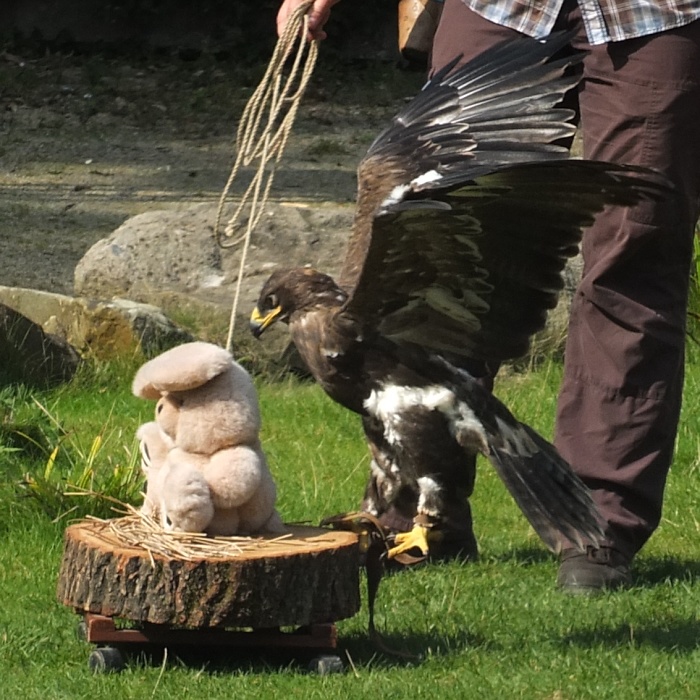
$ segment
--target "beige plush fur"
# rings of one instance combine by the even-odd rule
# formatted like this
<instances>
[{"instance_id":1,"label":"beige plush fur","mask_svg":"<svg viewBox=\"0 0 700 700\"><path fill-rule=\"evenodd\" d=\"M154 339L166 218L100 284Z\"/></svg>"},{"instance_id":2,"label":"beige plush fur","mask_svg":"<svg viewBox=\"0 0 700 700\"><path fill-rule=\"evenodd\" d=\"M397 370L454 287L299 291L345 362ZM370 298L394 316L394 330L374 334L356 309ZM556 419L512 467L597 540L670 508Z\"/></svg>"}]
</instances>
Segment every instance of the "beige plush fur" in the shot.
<instances>
[{"instance_id":1,"label":"beige plush fur","mask_svg":"<svg viewBox=\"0 0 700 700\"><path fill-rule=\"evenodd\" d=\"M142 457L141 468L146 480L146 491L142 511L151 517L158 512L161 491L162 469L169 451L174 445L173 441L162 431L156 422L152 421L142 425L137 431L137 437L140 441L140 445Z\"/></svg>"},{"instance_id":2,"label":"beige plush fur","mask_svg":"<svg viewBox=\"0 0 700 700\"><path fill-rule=\"evenodd\" d=\"M186 532L205 532L212 520L215 512L206 480L202 473L188 461L168 460L166 464L164 477L161 484L161 491L160 510L161 522L165 529L170 529Z\"/></svg>"},{"instance_id":3,"label":"beige plush fur","mask_svg":"<svg viewBox=\"0 0 700 700\"><path fill-rule=\"evenodd\" d=\"M256 391L249 375L225 350L209 343L195 342L173 348L143 365L134 377L133 390L137 396L157 401L155 422L142 425L137 434L149 459L146 467L148 484L143 509L152 513L157 502L163 523L176 530L199 531L220 535L253 534L260 532L284 532L284 526L275 508L276 488L259 441L260 415Z\"/></svg>"}]
</instances>

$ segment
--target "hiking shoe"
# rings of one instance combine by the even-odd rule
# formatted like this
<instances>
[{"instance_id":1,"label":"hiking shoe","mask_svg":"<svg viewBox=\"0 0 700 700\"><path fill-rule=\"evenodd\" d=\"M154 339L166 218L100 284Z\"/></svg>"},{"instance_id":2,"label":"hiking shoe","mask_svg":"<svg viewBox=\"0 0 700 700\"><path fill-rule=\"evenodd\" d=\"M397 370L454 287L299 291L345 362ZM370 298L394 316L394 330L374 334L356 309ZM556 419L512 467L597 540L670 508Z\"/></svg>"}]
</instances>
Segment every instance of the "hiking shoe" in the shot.
<instances>
[{"instance_id":1,"label":"hiking shoe","mask_svg":"<svg viewBox=\"0 0 700 700\"><path fill-rule=\"evenodd\" d=\"M591 595L628 586L631 582L630 567L630 560L620 552L610 547L604 547L596 548L592 546L587 546L585 553L575 549L567 549L563 550L557 578L557 587L564 592L575 595Z\"/></svg>"}]
</instances>

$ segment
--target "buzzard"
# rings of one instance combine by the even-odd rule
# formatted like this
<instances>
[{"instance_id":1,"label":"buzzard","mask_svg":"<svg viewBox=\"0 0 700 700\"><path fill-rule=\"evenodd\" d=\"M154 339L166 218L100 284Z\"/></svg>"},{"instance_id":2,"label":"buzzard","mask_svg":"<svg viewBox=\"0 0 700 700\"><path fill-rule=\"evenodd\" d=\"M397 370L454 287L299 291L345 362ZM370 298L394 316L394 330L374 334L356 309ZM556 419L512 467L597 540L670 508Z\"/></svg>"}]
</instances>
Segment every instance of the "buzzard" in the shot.
<instances>
[{"instance_id":1,"label":"buzzard","mask_svg":"<svg viewBox=\"0 0 700 700\"><path fill-rule=\"evenodd\" d=\"M665 180L649 171L606 163L571 159L559 140L573 136L572 112L557 106L566 91L576 84L579 56L555 57L571 38L560 32L540 41L524 37L503 43L456 70L453 64L438 72L375 140L359 166L356 215L338 281L311 268L277 269L264 284L250 322L256 337L277 320L288 324L293 342L316 380L332 399L360 415L371 452L373 489L385 506L366 500L367 509L375 513L410 494L415 516L412 528L396 536L390 557L418 548L424 556L441 529L468 515L466 473L476 451L486 456L539 536L554 551L566 540L581 547L602 537L600 518L585 486L551 444L517 418L466 370L475 361L499 362L521 356L557 301L566 260L577 252L582 230L605 205L629 206L643 198L664 196Z\"/></svg>"}]
</instances>

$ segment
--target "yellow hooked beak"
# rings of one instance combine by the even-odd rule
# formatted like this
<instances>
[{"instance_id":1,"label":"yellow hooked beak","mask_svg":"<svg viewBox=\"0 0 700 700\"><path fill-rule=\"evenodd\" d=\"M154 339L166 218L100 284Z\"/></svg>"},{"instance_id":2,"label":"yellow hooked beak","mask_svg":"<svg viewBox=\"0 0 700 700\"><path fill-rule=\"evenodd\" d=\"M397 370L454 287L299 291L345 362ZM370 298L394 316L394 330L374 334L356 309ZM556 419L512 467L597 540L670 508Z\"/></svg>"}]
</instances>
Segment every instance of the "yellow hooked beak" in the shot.
<instances>
[{"instance_id":1,"label":"yellow hooked beak","mask_svg":"<svg viewBox=\"0 0 700 700\"><path fill-rule=\"evenodd\" d=\"M277 306L266 314L262 315L257 307L254 308L251 314L249 325L250 330L254 337L259 338L266 329L277 321L282 310L281 306Z\"/></svg>"}]
</instances>

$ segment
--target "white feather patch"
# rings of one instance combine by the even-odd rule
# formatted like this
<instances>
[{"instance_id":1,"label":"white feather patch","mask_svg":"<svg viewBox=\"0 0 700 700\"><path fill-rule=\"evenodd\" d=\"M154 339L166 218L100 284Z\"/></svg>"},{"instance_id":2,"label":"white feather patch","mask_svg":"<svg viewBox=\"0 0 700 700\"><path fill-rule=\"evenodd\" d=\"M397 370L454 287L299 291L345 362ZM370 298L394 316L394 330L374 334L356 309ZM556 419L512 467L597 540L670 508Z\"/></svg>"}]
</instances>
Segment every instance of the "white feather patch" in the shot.
<instances>
[{"instance_id":1,"label":"white feather patch","mask_svg":"<svg viewBox=\"0 0 700 700\"><path fill-rule=\"evenodd\" d=\"M406 410L420 406L430 410L446 410L454 401L454 394L448 389L442 386L436 385L425 387L415 387L395 385L388 385L379 390L373 390L370 395L365 401L365 408L383 422L391 421L396 415Z\"/></svg>"},{"instance_id":2,"label":"white feather patch","mask_svg":"<svg viewBox=\"0 0 700 700\"><path fill-rule=\"evenodd\" d=\"M389 212L404 211L408 211L412 209L439 209L450 210L452 207L446 202L441 202L428 199L414 200L405 201L406 194L410 192L423 189L427 186L444 178L440 173L432 169L411 180L409 184L395 186L382 202L379 208L379 215Z\"/></svg>"},{"instance_id":3,"label":"white feather patch","mask_svg":"<svg viewBox=\"0 0 700 700\"><path fill-rule=\"evenodd\" d=\"M411 181L411 185L417 186L419 187L425 184L429 184L438 180L442 179L442 175L438 172L433 169L426 172L415 178Z\"/></svg>"},{"instance_id":4,"label":"white feather patch","mask_svg":"<svg viewBox=\"0 0 700 700\"><path fill-rule=\"evenodd\" d=\"M380 209L380 214L385 212L402 201L406 192L410 191L410 185L396 185L391 191L381 204Z\"/></svg>"},{"instance_id":5,"label":"white feather patch","mask_svg":"<svg viewBox=\"0 0 700 700\"><path fill-rule=\"evenodd\" d=\"M426 476L418 478L417 482L419 489L419 498L417 506L417 512L425 514L429 516L436 517L440 515L439 506L441 502L440 488L436 481ZM438 507L431 507L431 504L437 504Z\"/></svg>"},{"instance_id":6,"label":"white feather patch","mask_svg":"<svg viewBox=\"0 0 700 700\"><path fill-rule=\"evenodd\" d=\"M377 462L375 459L372 459L370 465L371 475L376 479L384 476L386 472Z\"/></svg>"},{"instance_id":7,"label":"white feather patch","mask_svg":"<svg viewBox=\"0 0 700 700\"><path fill-rule=\"evenodd\" d=\"M376 517L379 515L379 510L377 505L374 500L369 496L364 502L363 506L363 510L372 515Z\"/></svg>"},{"instance_id":8,"label":"white feather patch","mask_svg":"<svg viewBox=\"0 0 700 700\"><path fill-rule=\"evenodd\" d=\"M366 410L382 422L386 439L391 444L400 444L401 438L400 430L403 412L412 408L421 407L427 410L437 410L444 414L455 438L461 434L460 443L473 445L484 452L488 450L487 436L481 423L466 403L457 400L453 392L444 386L434 385L423 387L413 387L393 385L388 385L379 390L373 390L364 403ZM465 441L464 435L469 436Z\"/></svg>"}]
</instances>

